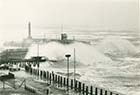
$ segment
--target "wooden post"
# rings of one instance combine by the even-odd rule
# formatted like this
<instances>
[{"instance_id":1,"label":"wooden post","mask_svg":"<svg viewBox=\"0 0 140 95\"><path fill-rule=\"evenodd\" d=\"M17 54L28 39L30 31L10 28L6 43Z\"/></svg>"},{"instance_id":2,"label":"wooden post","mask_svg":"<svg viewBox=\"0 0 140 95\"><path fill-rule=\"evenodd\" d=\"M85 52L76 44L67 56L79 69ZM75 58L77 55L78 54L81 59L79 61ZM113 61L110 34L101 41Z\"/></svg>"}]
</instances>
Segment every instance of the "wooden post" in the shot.
<instances>
[{"instance_id":1,"label":"wooden post","mask_svg":"<svg viewBox=\"0 0 140 95\"><path fill-rule=\"evenodd\" d=\"M45 89L45 95L49 95L49 89Z\"/></svg>"},{"instance_id":2,"label":"wooden post","mask_svg":"<svg viewBox=\"0 0 140 95\"><path fill-rule=\"evenodd\" d=\"M52 74L53 84L55 80L55 76L53 72Z\"/></svg>"},{"instance_id":3,"label":"wooden post","mask_svg":"<svg viewBox=\"0 0 140 95\"><path fill-rule=\"evenodd\" d=\"M42 80L42 69L40 72L40 77Z\"/></svg>"},{"instance_id":4,"label":"wooden post","mask_svg":"<svg viewBox=\"0 0 140 95\"><path fill-rule=\"evenodd\" d=\"M104 90L100 89L100 95L103 95L103 91Z\"/></svg>"},{"instance_id":5,"label":"wooden post","mask_svg":"<svg viewBox=\"0 0 140 95\"><path fill-rule=\"evenodd\" d=\"M52 74L52 80L54 84L55 82L56 78L55 80L56 76L53 72Z\"/></svg>"},{"instance_id":6,"label":"wooden post","mask_svg":"<svg viewBox=\"0 0 140 95\"><path fill-rule=\"evenodd\" d=\"M57 83L57 75L55 75L55 83Z\"/></svg>"},{"instance_id":7,"label":"wooden post","mask_svg":"<svg viewBox=\"0 0 140 95\"><path fill-rule=\"evenodd\" d=\"M67 90L69 93L69 78L67 78Z\"/></svg>"},{"instance_id":8,"label":"wooden post","mask_svg":"<svg viewBox=\"0 0 140 95\"><path fill-rule=\"evenodd\" d=\"M64 86L66 86L66 78L64 76Z\"/></svg>"},{"instance_id":9,"label":"wooden post","mask_svg":"<svg viewBox=\"0 0 140 95\"><path fill-rule=\"evenodd\" d=\"M55 81L58 87L58 75L56 75Z\"/></svg>"},{"instance_id":10,"label":"wooden post","mask_svg":"<svg viewBox=\"0 0 140 95\"><path fill-rule=\"evenodd\" d=\"M32 76L32 68L30 68L30 73Z\"/></svg>"},{"instance_id":11,"label":"wooden post","mask_svg":"<svg viewBox=\"0 0 140 95\"><path fill-rule=\"evenodd\" d=\"M93 86L90 86L90 95L93 95Z\"/></svg>"},{"instance_id":12,"label":"wooden post","mask_svg":"<svg viewBox=\"0 0 140 95\"><path fill-rule=\"evenodd\" d=\"M77 91L77 80L75 80L75 91Z\"/></svg>"},{"instance_id":13,"label":"wooden post","mask_svg":"<svg viewBox=\"0 0 140 95\"><path fill-rule=\"evenodd\" d=\"M110 91L110 95L113 95L112 91L111 93Z\"/></svg>"},{"instance_id":14,"label":"wooden post","mask_svg":"<svg viewBox=\"0 0 140 95\"><path fill-rule=\"evenodd\" d=\"M58 74L58 88L60 84L60 76Z\"/></svg>"},{"instance_id":15,"label":"wooden post","mask_svg":"<svg viewBox=\"0 0 140 95\"><path fill-rule=\"evenodd\" d=\"M46 72L44 70L43 75L43 77L46 81L47 76L46 78Z\"/></svg>"},{"instance_id":16,"label":"wooden post","mask_svg":"<svg viewBox=\"0 0 140 95\"><path fill-rule=\"evenodd\" d=\"M74 82L72 78L71 80L71 89L73 89L73 82Z\"/></svg>"},{"instance_id":17,"label":"wooden post","mask_svg":"<svg viewBox=\"0 0 140 95\"><path fill-rule=\"evenodd\" d=\"M49 95L49 89L47 89L47 93L45 94Z\"/></svg>"},{"instance_id":18,"label":"wooden post","mask_svg":"<svg viewBox=\"0 0 140 95\"><path fill-rule=\"evenodd\" d=\"M34 75L34 70L33 67L31 73L32 71L32 75Z\"/></svg>"},{"instance_id":19,"label":"wooden post","mask_svg":"<svg viewBox=\"0 0 140 95\"><path fill-rule=\"evenodd\" d=\"M47 70L47 80L49 80L49 72Z\"/></svg>"},{"instance_id":20,"label":"wooden post","mask_svg":"<svg viewBox=\"0 0 140 95\"><path fill-rule=\"evenodd\" d=\"M80 93L81 91L81 82L77 82L79 83L78 90Z\"/></svg>"},{"instance_id":21,"label":"wooden post","mask_svg":"<svg viewBox=\"0 0 140 95\"><path fill-rule=\"evenodd\" d=\"M61 75L60 77L60 83L62 88L63 84L62 86L63 83L63 80Z\"/></svg>"},{"instance_id":22,"label":"wooden post","mask_svg":"<svg viewBox=\"0 0 140 95\"><path fill-rule=\"evenodd\" d=\"M85 91L85 84L83 82L83 90L82 88L83 95L84 95Z\"/></svg>"},{"instance_id":23,"label":"wooden post","mask_svg":"<svg viewBox=\"0 0 140 95\"><path fill-rule=\"evenodd\" d=\"M98 95L98 88L95 88L95 95Z\"/></svg>"},{"instance_id":24,"label":"wooden post","mask_svg":"<svg viewBox=\"0 0 140 95\"><path fill-rule=\"evenodd\" d=\"M50 75L49 80L50 78L50 85L51 83L51 72Z\"/></svg>"},{"instance_id":25,"label":"wooden post","mask_svg":"<svg viewBox=\"0 0 140 95\"><path fill-rule=\"evenodd\" d=\"M86 95L88 95L88 86L86 86Z\"/></svg>"},{"instance_id":26,"label":"wooden post","mask_svg":"<svg viewBox=\"0 0 140 95\"><path fill-rule=\"evenodd\" d=\"M58 74L57 76L57 84L59 85L60 82L58 81L60 81L59 76Z\"/></svg>"},{"instance_id":27,"label":"wooden post","mask_svg":"<svg viewBox=\"0 0 140 95\"><path fill-rule=\"evenodd\" d=\"M46 79L46 72L44 70L43 74L43 78Z\"/></svg>"},{"instance_id":28,"label":"wooden post","mask_svg":"<svg viewBox=\"0 0 140 95\"><path fill-rule=\"evenodd\" d=\"M37 74L39 77L39 70L37 68Z\"/></svg>"},{"instance_id":29,"label":"wooden post","mask_svg":"<svg viewBox=\"0 0 140 95\"><path fill-rule=\"evenodd\" d=\"M105 90L105 95L107 95L107 90Z\"/></svg>"},{"instance_id":30,"label":"wooden post","mask_svg":"<svg viewBox=\"0 0 140 95\"><path fill-rule=\"evenodd\" d=\"M26 80L25 78L24 86L26 89Z\"/></svg>"},{"instance_id":31,"label":"wooden post","mask_svg":"<svg viewBox=\"0 0 140 95\"><path fill-rule=\"evenodd\" d=\"M39 79L40 75L39 76L40 72L39 74L39 69L37 69L37 79Z\"/></svg>"}]
</instances>

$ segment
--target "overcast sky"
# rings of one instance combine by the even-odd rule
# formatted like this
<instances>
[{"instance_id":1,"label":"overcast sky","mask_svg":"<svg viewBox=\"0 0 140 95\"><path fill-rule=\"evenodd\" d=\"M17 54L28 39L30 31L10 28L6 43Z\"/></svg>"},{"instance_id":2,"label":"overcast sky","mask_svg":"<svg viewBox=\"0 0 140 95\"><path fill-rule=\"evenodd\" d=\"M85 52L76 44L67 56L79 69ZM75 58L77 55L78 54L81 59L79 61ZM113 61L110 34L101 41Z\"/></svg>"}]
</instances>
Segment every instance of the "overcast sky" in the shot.
<instances>
[{"instance_id":1,"label":"overcast sky","mask_svg":"<svg viewBox=\"0 0 140 95\"><path fill-rule=\"evenodd\" d=\"M28 21L30 21L34 24L39 25L37 26L44 24L42 25L54 24L58 25L62 24L71 25L86 25L110 29L131 30L138 31L139 27L139 6L138 1L140 0L0 0L0 39L7 39L14 34L19 32L13 32L15 31L15 30L24 28ZM26 33L20 32L20 34L16 34L20 36L22 35L22 33L25 35L25 34ZM5 37L8 32L10 36Z\"/></svg>"}]
</instances>

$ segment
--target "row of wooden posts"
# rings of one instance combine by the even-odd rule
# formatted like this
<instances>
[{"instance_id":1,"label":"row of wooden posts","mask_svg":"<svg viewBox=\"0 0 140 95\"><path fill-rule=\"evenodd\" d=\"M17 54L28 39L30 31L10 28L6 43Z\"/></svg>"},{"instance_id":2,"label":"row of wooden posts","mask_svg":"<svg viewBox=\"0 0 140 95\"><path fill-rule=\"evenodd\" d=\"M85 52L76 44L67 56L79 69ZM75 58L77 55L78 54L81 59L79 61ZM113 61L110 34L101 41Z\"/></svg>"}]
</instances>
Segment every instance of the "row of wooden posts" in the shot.
<instances>
[{"instance_id":1,"label":"row of wooden posts","mask_svg":"<svg viewBox=\"0 0 140 95\"><path fill-rule=\"evenodd\" d=\"M75 91L81 93L81 95L125 95L117 92L115 92L109 91L104 89L92 86L89 86L84 83L81 82L77 80L72 79L68 79L67 77L56 74L54 72L44 71L36 69L30 68L31 67L27 67L26 66L25 71L33 75L39 76L41 78L39 79L46 80L50 83L48 84L54 85L52 84L57 84L59 88L65 87Z\"/></svg>"}]
</instances>

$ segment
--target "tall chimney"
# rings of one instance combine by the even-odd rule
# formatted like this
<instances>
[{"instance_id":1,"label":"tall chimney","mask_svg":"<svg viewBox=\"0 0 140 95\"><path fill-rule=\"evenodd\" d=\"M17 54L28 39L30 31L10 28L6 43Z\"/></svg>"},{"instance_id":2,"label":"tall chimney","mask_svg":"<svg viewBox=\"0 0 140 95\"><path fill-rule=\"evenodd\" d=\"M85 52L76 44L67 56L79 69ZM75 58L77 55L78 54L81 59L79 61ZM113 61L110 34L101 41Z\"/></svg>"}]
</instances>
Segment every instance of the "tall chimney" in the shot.
<instances>
[{"instance_id":1,"label":"tall chimney","mask_svg":"<svg viewBox=\"0 0 140 95\"><path fill-rule=\"evenodd\" d=\"M29 21L28 26L28 38L32 38L31 35L31 23Z\"/></svg>"}]
</instances>

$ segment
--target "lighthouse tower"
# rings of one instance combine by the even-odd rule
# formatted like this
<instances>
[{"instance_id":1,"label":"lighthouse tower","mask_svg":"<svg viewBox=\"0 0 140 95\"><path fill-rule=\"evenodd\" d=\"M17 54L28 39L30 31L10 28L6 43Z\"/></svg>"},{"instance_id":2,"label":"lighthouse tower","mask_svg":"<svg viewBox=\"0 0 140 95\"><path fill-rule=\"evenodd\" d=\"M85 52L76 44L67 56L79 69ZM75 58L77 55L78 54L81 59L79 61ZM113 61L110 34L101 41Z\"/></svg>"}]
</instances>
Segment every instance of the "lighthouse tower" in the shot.
<instances>
[{"instance_id":1,"label":"lighthouse tower","mask_svg":"<svg viewBox=\"0 0 140 95\"><path fill-rule=\"evenodd\" d=\"M31 32L31 23L29 21L28 26L28 39L32 39Z\"/></svg>"}]
</instances>

